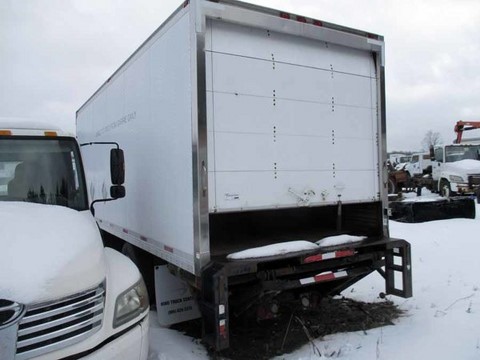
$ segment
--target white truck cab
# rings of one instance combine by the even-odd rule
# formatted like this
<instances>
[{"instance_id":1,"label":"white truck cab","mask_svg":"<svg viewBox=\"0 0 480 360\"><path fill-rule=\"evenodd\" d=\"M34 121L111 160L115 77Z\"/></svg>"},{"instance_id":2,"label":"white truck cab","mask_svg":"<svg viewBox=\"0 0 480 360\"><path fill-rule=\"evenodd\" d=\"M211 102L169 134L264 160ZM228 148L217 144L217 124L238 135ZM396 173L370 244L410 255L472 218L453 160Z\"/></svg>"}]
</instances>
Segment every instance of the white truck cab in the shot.
<instances>
[{"instance_id":1,"label":"white truck cab","mask_svg":"<svg viewBox=\"0 0 480 360\"><path fill-rule=\"evenodd\" d=\"M416 153L411 156L410 162L406 164L405 169L411 177L425 174L426 170L427 172L430 166L431 169L432 164L429 152L425 153Z\"/></svg>"},{"instance_id":2,"label":"white truck cab","mask_svg":"<svg viewBox=\"0 0 480 360\"><path fill-rule=\"evenodd\" d=\"M397 159L398 160L396 166L395 164L395 169L398 170L405 170L405 167L409 164L411 160L411 156L409 155L407 156L402 156Z\"/></svg>"},{"instance_id":3,"label":"white truck cab","mask_svg":"<svg viewBox=\"0 0 480 360\"><path fill-rule=\"evenodd\" d=\"M472 194L479 190L480 182L480 144L452 144L450 145L438 146L433 149L432 176L434 183L434 188L438 190L442 195L447 197L456 194Z\"/></svg>"},{"instance_id":4,"label":"white truck cab","mask_svg":"<svg viewBox=\"0 0 480 360\"><path fill-rule=\"evenodd\" d=\"M89 209L89 202L79 146L74 136L41 124L0 123L0 244L1 254L0 269L0 359L4 360L81 358L96 359L146 359L148 352L148 319L149 303L144 282L136 266L124 255L103 245L98 227ZM111 194L122 194L122 185L114 182Z\"/></svg>"}]
</instances>

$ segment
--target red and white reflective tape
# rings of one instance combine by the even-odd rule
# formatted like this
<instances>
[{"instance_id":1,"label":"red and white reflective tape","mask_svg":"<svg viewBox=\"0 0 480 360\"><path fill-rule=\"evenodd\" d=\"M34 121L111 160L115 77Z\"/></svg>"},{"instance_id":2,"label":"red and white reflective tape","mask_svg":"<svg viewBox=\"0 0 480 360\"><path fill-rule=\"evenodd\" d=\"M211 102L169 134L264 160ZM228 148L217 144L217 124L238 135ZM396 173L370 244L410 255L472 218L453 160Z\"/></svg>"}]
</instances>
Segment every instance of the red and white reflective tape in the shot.
<instances>
[{"instance_id":1,"label":"red and white reflective tape","mask_svg":"<svg viewBox=\"0 0 480 360\"><path fill-rule=\"evenodd\" d=\"M321 261L331 259L352 256L356 253L355 252L354 250L338 250L340 251L336 251L327 253L313 255L305 258L303 262L305 263L309 263Z\"/></svg>"},{"instance_id":2,"label":"red and white reflective tape","mask_svg":"<svg viewBox=\"0 0 480 360\"><path fill-rule=\"evenodd\" d=\"M225 319L221 319L219 322L219 333L222 337L226 338L226 321Z\"/></svg>"},{"instance_id":3,"label":"red and white reflective tape","mask_svg":"<svg viewBox=\"0 0 480 360\"><path fill-rule=\"evenodd\" d=\"M312 277L301 279L299 280L302 286L303 285L315 283L334 280L345 277L349 276L348 275L347 271L342 271L334 272L328 271L330 272L324 272L319 274Z\"/></svg>"}]
</instances>

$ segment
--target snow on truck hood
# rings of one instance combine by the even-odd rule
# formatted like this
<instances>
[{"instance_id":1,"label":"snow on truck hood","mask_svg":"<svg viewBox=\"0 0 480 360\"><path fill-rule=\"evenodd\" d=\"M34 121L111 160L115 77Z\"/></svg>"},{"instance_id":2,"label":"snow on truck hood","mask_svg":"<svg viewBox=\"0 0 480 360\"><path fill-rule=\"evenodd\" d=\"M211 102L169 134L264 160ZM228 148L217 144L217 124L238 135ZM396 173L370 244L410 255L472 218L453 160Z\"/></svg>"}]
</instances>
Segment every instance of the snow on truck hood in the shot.
<instances>
[{"instance_id":1,"label":"snow on truck hood","mask_svg":"<svg viewBox=\"0 0 480 360\"><path fill-rule=\"evenodd\" d=\"M448 163L446 163L450 169L468 174L480 173L480 161L471 159L466 159L462 160Z\"/></svg>"},{"instance_id":2,"label":"snow on truck hood","mask_svg":"<svg viewBox=\"0 0 480 360\"><path fill-rule=\"evenodd\" d=\"M26 304L32 304L61 298L98 285L105 277L105 262L102 242L95 222L88 212L79 212L65 207L21 202L0 202L0 298L8 299Z\"/></svg>"}]
</instances>

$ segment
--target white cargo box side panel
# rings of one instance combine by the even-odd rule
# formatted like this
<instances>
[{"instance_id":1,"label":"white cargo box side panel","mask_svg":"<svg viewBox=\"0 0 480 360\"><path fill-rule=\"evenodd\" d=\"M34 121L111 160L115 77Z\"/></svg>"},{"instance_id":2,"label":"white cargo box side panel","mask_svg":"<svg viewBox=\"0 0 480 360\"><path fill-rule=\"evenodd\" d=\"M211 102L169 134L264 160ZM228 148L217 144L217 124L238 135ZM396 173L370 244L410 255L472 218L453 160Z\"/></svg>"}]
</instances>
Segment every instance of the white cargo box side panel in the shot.
<instances>
[{"instance_id":1,"label":"white cargo box side panel","mask_svg":"<svg viewBox=\"0 0 480 360\"><path fill-rule=\"evenodd\" d=\"M344 202L374 201L379 199L377 96L375 66L372 53L290 35L212 20L208 22L206 53L208 106L209 160L210 196L210 211L224 211L325 204L337 202L339 194Z\"/></svg>"},{"instance_id":2,"label":"white cargo box side panel","mask_svg":"<svg viewBox=\"0 0 480 360\"><path fill-rule=\"evenodd\" d=\"M117 141L125 151L126 173L126 198L96 205L96 217L102 220L101 226L128 241L149 251L190 272L194 272L193 192L192 179L192 107L190 21L188 9L184 9L159 30L79 112L77 118L78 136L81 142L94 141ZM99 198L99 190L104 183L110 185L108 174L108 159L98 159L104 149L84 147L85 161L90 188L95 189L95 193L91 192L92 199Z\"/></svg>"}]
</instances>

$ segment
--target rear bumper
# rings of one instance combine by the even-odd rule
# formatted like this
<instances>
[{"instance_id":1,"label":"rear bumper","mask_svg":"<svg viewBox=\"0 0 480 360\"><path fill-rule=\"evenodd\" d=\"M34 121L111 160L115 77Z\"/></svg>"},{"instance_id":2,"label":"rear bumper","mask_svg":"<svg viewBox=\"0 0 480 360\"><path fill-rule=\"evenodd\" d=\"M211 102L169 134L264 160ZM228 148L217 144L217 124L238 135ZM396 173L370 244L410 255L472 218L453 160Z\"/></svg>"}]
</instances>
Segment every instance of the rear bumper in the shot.
<instances>
[{"instance_id":1,"label":"rear bumper","mask_svg":"<svg viewBox=\"0 0 480 360\"><path fill-rule=\"evenodd\" d=\"M404 240L384 238L376 240L344 244L327 248L320 248L316 251L310 251L274 257L220 262L213 262L202 272L202 289L199 303L204 323L204 341L219 351L229 346L229 306L234 307L241 312L262 301L269 298L280 301L281 294L289 292L299 295L313 291L321 297L339 293L372 272L377 271L385 278L385 293L407 298L412 296L412 277L410 244Z\"/></svg>"},{"instance_id":2,"label":"rear bumper","mask_svg":"<svg viewBox=\"0 0 480 360\"><path fill-rule=\"evenodd\" d=\"M128 330L128 331L108 342L93 352L84 357L80 357L81 359L90 360L146 360L148 355L148 339L149 319L147 315L143 320Z\"/></svg>"}]
</instances>

